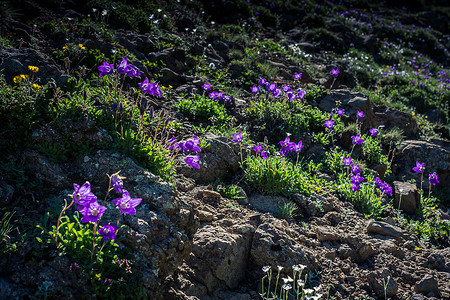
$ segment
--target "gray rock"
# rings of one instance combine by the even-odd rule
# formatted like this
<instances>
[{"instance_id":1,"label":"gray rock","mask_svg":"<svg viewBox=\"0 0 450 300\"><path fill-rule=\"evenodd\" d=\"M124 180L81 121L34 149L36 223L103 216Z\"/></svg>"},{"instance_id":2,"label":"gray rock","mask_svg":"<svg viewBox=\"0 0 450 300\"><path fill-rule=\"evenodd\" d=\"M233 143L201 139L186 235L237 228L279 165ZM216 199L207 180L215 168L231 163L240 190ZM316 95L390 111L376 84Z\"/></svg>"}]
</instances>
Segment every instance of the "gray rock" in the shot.
<instances>
[{"instance_id":1,"label":"gray rock","mask_svg":"<svg viewBox=\"0 0 450 300\"><path fill-rule=\"evenodd\" d=\"M142 60L146 60L145 53L147 53L153 49L154 43L147 35L139 34L133 31L119 29L115 33L118 41L120 45L121 45L126 49L136 55L137 59Z\"/></svg>"},{"instance_id":2,"label":"gray rock","mask_svg":"<svg viewBox=\"0 0 450 300\"><path fill-rule=\"evenodd\" d=\"M415 293L420 293L425 295L429 295L429 293L433 293L434 297L438 297L440 294L437 280L431 275L427 274L420 281L415 284L414 289Z\"/></svg>"},{"instance_id":3,"label":"gray rock","mask_svg":"<svg viewBox=\"0 0 450 300\"><path fill-rule=\"evenodd\" d=\"M368 276L368 281L371 287L375 294L379 297L385 297L383 296L391 297L397 294L398 290L398 285L391 275L387 269L380 270L371 272Z\"/></svg>"},{"instance_id":4,"label":"gray rock","mask_svg":"<svg viewBox=\"0 0 450 300\"><path fill-rule=\"evenodd\" d=\"M264 213L270 213L273 215L277 215L279 210L279 207L284 204L288 202L288 199L284 197L280 196L263 195L259 194L254 194L249 197L249 204L258 211Z\"/></svg>"},{"instance_id":5,"label":"gray rock","mask_svg":"<svg viewBox=\"0 0 450 300\"><path fill-rule=\"evenodd\" d=\"M197 232L194 240L193 251L191 256L187 263L196 270L195 275L198 281L205 285L210 293L220 286L224 285L229 288L233 289L237 287L239 283L244 276L251 243L251 232L244 234L235 228L230 232L221 227L206 225Z\"/></svg>"},{"instance_id":6,"label":"gray rock","mask_svg":"<svg viewBox=\"0 0 450 300\"><path fill-rule=\"evenodd\" d=\"M64 76L62 70L60 70L52 59L46 55L34 49L26 48L17 49L0 46L0 57L4 58L3 62L0 66L0 69L8 83L13 84L13 78L18 75L23 74L29 74L30 72L28 68L30 65L39 67L39 71L34 75L37 82L42 85L54 79L59 86L65 85L69 77L68 76Z\"/></svg>"},{"instance_id":7,"label":"gray rock","mask_svg":"<svg viewBox=\"0 0 450 300\"><path fill-rule=\"evenodd\" d=\"M417 207L420 203L420 195L417 188L415 184L412 184L407 182L393 181L394 189L394 208L403 210L406 213L410 214L414 214Z\"/></svg>"},{"instance_id":8,"label":"gray rock","mask_svg":"<svg viewBox=\"0 0 450 300\"><path fill-rule=\"evenodd\" d=\"M186 71L185 61L186 59L186 53L182 49L174 48L168 48L158 52L152 52L148 54L148 60L151 62L157 62L162 61L167 67L169 69L176 73L182 73Z\"/></svg>"},{"instance_id":9,"label":"gray rock","mask_svg":"<svg viewBox=\"0 0 450 300\"><path fill-rule=\"evenodd\" d=\"M27 169L39 180L44 184L49 191L53 191L58 192L68 187L70 184L67 177L67 173L65 169L61 165L51 162L45 155L38 152L34 150L26 150L22 155L22 159L25 164Z\"/></svg>"},{"instance_id":10,"label":"gray rock","mask_svg":"<svg viewBox=\"0 0 450 300\"><path fill-rule=\"evenodd\" d=\"M82 174L92 182L102 183L107 186L109 182L105 174L112 174L121 169L120 175L125 177L124 182L124 187L130 194L132 198L142 198L142 202L136 209L136 215L126 215L121 222L123 227L118 234L124 237L123 244L132 249L136 260L142 269L142 280L148 294L158 299L163 291L161 284L164 278L172 274L192 252L193 235L198 227L198 220L188 204L182 202L176 197L175 190L167 183L138 165L132 160L120 154L103 151L99 151L89 155L89 159L79 158L75 163ZM118 216L114 214L114 205L109 201L105 204L109 208L103 216L104 221L117 220ZM97 187L93 186L93 192L97 195Z\"/></svg>"},{"instance_id":11,"label":"gray rock","mask_svg":"<svg viewBox=\"0 0 450 300\"><path fill-rule=\"evenodd\" d=\"M345 89L339 89L335 90L329 91L328 95L321 100L319 104L319 108L325 111L330 112L336 107L336 101L341 101L342 103L341 107L345 110L344 118L354 121L356 120L356 112L361 110L364 114L366 116L362 119L363 123L362 129L364 131L377 126L374 114L372 110L372 104L368 97L361 93L354 93L349 90Z\"/></svg>"},{"instance_id":12,"label":"gray rock","mask_svg":"<svg viewBox=\"0 0 450 300\"><path fill-rule=\"evenodd\" d=\"M368 223L366 230L368 233L372 233L391 236L397 239L399 239L404 235L402 231L399 227L391 225L385 222L380 221L370 220Z\"/></svg>"},{"instance_id":13,"label":"gray rock","mask_svg":"<svg viewBox=\"0 0 450 300\"><path fill-rule=\"evenodd\" d=\"M299 243L297 241L301 240L302 233L300 229L288 225L287 220L269 219L258 227L253 236L250 258L255 266L259 269L268 265L275 269L278 265L284 267L283 274L292 274L292 266L299 264L306 265L308 270L314 269L317 263L313 254Z\"/></svg>"},{"instance_id":14,"label":"gray rock","mask_svg":"<svg viewBox=\"0 0 450 300\"><path fill-rule=\"evenodd\" d=\"M384 125L386 131L391 130L395 128L402 129L404 136L410 136L418 134L418 126L416 121L411 114L389 107L383 106L375 106L374 109L375 118L378 125Z\"/></svg>"},{"instance_id":15,"label":"gray rock","mask_svg":"<svg viewBox=\"0 0 450 300\"><path fill-rule=\"evenodd\" d=\"M211 145L200 152L200 169L193 170L193 168L185 163L183 157L181 162L177 168L177 172L184 174L186 177L190 177L196 180L197 182L202 183L212 182L220 178L222 179L230 177L238 170L240 161L239 146L229 139L217 136L208 132L204 137L205 142Z\"/></svg>"}]
</instances>

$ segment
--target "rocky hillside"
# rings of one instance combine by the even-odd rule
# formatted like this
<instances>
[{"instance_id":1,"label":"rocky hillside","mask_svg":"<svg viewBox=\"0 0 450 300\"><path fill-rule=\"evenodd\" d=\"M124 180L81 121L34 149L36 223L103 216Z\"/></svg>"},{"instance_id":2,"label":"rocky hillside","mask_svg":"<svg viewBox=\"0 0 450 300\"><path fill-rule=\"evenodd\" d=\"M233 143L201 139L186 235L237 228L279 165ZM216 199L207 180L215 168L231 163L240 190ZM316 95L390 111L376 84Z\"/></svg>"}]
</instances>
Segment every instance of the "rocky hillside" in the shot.
<instances>
[{"instance_id":1,"label":"rocky hillside","mask_svg":"<svg viewBox=\"0 0 450 300\"><path fill-rule=\"evenodd\" d=\"M96 0L88 1L21 0L0 2L0 299L382 299L450 299L450 46L449 7L445 1L308 1L209 0L129 1Z\"/></svg>"}]
</instances>

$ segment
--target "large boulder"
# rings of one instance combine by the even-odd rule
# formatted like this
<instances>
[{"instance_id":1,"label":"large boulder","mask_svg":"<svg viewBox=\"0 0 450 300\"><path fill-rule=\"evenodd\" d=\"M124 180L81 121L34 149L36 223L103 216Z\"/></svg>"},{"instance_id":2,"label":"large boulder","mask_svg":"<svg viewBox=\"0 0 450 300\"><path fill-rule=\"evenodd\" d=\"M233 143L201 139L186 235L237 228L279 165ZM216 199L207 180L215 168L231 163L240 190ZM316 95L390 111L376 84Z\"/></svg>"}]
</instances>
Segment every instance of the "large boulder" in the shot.
<instances>
[{"instance_id":1,"label":"large boulder","mask_svg":"<svg viewBox=\"0 0 450 300\"><path fill-rule=\"evenodd\" d=\"M40 70L34 74L35 80L42 85L54 79L58 85L64 85L67 81L69 77L63 74L63 71L59 69L51 58L35 49L25 48L18 49L0 46L0 57L4 59L0 65L0 69L8 83L13 84L13 78L18 75L23 74L31 74L27 66L37 66Z\"/></svg>"},{"instance_id":2,"label":"large boulder","mask_svg":"<svg viewBox=\"0 0 450 300\"><path fill-rule=\"evenodd\" d=\"M201 151L199 155L200 157L200 169L194 169L183 161L177 169L177 172L184 174L186 177L190 177L194 179L199 183L203 183L212 182L218 179L230 178L239 168L240 159L239 146L229 139L223 137L219 137L211 133L207 133L204 138L205 142L210 145Z\"/></svg>"},{"instance_id":3,"label":"large boulder","mask_svg":"<svg viewBox=\"0 0 450 300\"><path fill-rule=\"evenodd\" d=\"M363 131L364 131L377 126L374 114L372 110L372 104L369 98L365 95L361 93L354 93L349 90L345 89L330 90L327 95L320 101L319 106L320 109L329 112L336 108L336 102L340 102L342 103L340 107L345 110L344 119L351 121L356 121L356 115L357 111L361 111L364 113L365 117L361 119L363 123L362 127Z\"/></svg>"},{"instance_id":4,"label":"large boulder","mask_svg":"<svg viewBox=\"0 0 450 300\"><path fill-rule=\"evenodd\" d=\"M389 107L384 106L380 105L374 107L374 112L376 120L379 125L384 125L385 127L384 129L388 131L397 128L401 130L405 136L409 137L418 134L418 126L416 121L411 114Z\"/></svg>"},{"instance_id":5,"label":"large boulder","mask_svg":"<svg viewBox=\"0 0 450 300\"><path fill-rule=\"evenodd\" d=\"M422 175L414 172L412 168L416 166L416 162L425 163L425 169L422 187L427 190L429 186L428 177L430 173L436 172L439 177L440 183L435 187L442 189L447 192L450 192L450 143L445 141L435 140L428 141L414 140L405 140L399 145L400 151L396 155L393 166L393 170L397 178L402 178L402 180L406 180L415 179L418 186L420 185L421 177Z\"/></svg>"}]
</instances>

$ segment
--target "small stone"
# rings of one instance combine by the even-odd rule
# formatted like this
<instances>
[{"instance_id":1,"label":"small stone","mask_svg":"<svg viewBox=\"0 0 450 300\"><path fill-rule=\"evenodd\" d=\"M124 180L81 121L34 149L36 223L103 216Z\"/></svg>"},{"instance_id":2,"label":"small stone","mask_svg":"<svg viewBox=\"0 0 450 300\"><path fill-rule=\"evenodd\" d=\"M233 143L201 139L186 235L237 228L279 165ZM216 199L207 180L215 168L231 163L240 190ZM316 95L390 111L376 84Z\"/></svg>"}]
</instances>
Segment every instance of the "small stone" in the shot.
<instances>
[{"instance_id":1,"label":"small stone","mask_svg":"<svg viewBox=\"0 0 450 300\"><path fill-rule=\"evenodd\" d=\"M415 284L414 289L415 293L420 293L424 295L428 295L431 291L434 295L434 296L438 296L439 294L438 281L431 275L426 274L420 281Z\"/></svg>"},{"instance_id":2,"label":"small stone","mask_svg":"<svg viewBox=\"0 0 450 300\"><path fill-rule=\"evenodd\" d=\"M84 162L86 163L90 161L90 158L87 156L84 157Z\"/></svg>"},{"instance_id":3,"label":"small stone","mask_svg":"<svg viewBox=\"0 0 450 300\"><path fill-rule=\"evenodd\" d=\"M371 287L375 294L379 297L385 297L383 296L391 297L397 294L398 290L398 285L391 275L387 269L383 269L382 271L375 271L370 273L369 276L368 281Z\"/></svg>"},{"instance_id":4,"label":"small stone","mask_svg":"<svg viewBox=\"0 0 450 300\"><path fill-rule=\"evenodd\" d=\"M222 198L221 194L215 191L204 189L206 190L202 190L203 199L204 198L211 198L220 199Z\"/></svg>"},{"instance_id":5,"label":"small stone","mask_svg":"<svg viewBox=\"0 0 450 300\"><path fill-rule=\"evenodd\" d=\"M374 233L378 234L391 236L397 239L399 239L403 235L402 231L399 227L391 225L385 222L380 221L370 220L368 223L366 230L369 233Z\"/></svg>"},{"instance_id":6,"label":"small stone","mask_svg":"<svg viewBox=\"0 0 450 300\"><path fill-rule=\"evenodd\" d=\"M417 188L415 184L413 184L406 182L394 181L394 207L402 210L408 214L414 214L416 209L420 202L420 195Z\"/></svg>"},{"instance_id":7,"label":"small stone","mask_svg":"<svg viewBox=\"0 0 450 300\"><path fill-rule=\"evenodd\" d=\"M198 215L200 222L211 222L213 220L214 216L212 213L206 211L200 210L198 211Z\"/></svg>"}]
</instances>

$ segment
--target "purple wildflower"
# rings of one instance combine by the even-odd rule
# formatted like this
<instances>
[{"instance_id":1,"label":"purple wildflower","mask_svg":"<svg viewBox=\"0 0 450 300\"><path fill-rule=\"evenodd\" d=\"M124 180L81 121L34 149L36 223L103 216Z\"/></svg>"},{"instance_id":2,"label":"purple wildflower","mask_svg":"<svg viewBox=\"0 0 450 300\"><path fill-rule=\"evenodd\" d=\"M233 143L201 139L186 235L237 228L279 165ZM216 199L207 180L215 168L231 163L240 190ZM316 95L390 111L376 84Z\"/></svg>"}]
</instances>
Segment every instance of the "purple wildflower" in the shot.
<instances>
[{"instance_id":1,"label":"purple wildflower","mask_svg":"<svg viewBox=\"0 0 450 300\"><path fill-rule=\"evenodd\" d=\"M80 270L80 266L75 262L71 264L69 268L70 272L76 272L79 268Z\"/></svg>"},{"instance_id":2,"label":"purple wildflower","mask_svg":"<svg viewBox=\"0 0 450 300\"><path fill-rule=\"evenodd\" d=\"M357 174L351 176L351 183L354 184L359 185L364 179L364 177L360 176L358 172Z\"/></svg>"},{"instance_id":3,"label":"purple wildflower","mask_svg":"<svg viewBox=\"0 0 450 300\"><path fill-rule=\"evenodd\" d=\"M253 85L251 89L252 93L256 95L259 91L259 87L255 85Z\"/></svg>"},{"instance_id":4,"label":"purple wildflower","mask_svg":"<svg viewBox=\"0 0 450 300\"><path fill-rule=\"evenodd\" d=\"M353 164L352 163L351 168L352 172L356 174L360 173L361 171L359 165Z\"/></svg>"},{"instance_id":5,"label":"purple wildflower","mask_svg":"<svg viewBox=\"0 0 450 300\"><path fill-rule=\"evenodd\" d=\"M359 145L361 145L364 141L361 137L360 135L355 135L357 136L352 136L352 144Z\"/></svg>"},{"instance_id":6,"label":"purple wildflower","mask_svg":"<svg viewBox=\"0 0 450 300\"><path fill-rule=\"evenodd\" d=\"M88 205L88 204L97 200L97 197L91 192L91 188L90 184L87 180L81 187L78 185L74 183L74 188L73 199L76 204L83 205Z\"/></svg>"},{"instance_id":7,"label":"purple wildflower","mask_svg":"<svg viewBox=\"0 0 450 300\"><path fill-rule=\"evenodd\" d=\"M307 93L304 89L299 89L297 93L298 98L303 99L304 97Z\"/></svg>"},{"instance_id":8,"label":"purple wildflower","mask_svg":"<svg viewBox=\"0 0 450 300\"><path fill-rule=\"evenodd\" d=\"M172 138L167 141L166 144L167 148L171 150L173 150L179 147L178 143L176 143L176 139L173 135Z\"/></svg>"},{"instance_id":9,"label":"purple wildflower","mask_svg":"<svg viewBox=\"0 0 450 300\"><path fill-rule=\"evenodd\" d=\"M143 82L137 84L140 86L142 92L144 93L148 93L148 94L160 97L162 96L161 90L158 85L158 83L153 83L149 82L148 78L146 77Z\"/></svg>"},{"instance_id":10,"label":"purple wildflower","mask_svg":"<svg viewBox=\"0 0 450 300\"><path fill-rule=\"evenodd\" d=\"M293 145L293 150L296 152L300 152L302 150L303 146L302 141L299 141L298 144L292 143Z\"/></svg>"},{"instance_id":11,"label":"purple wildflower","mask_svg":"<svg viewBox=\"0 0 450 300\"><path fill-rule=\"evenodd\" d=\"M207 84L206 81L203 85L203 89L206 91L212 90L211 89L211 84Z\"/></svg>"},{"instance_id":12,"label":"purple wildflower","mask_svg":"<svg viewBox=\"0 0 450 300\"><path fill-rule=\"evenodd\" d=\"M105 242L109 239L113 239L112 240L116 239L116 234L117 226L110 225L106 223L104 223L104 225L98 231L98 232L102 237Z\"/></svg>"},{"instance_id":13,"label":"purple wildflower","mask_svg":"<svg viewBox=\"0 0 450 300\"><path fill-rule=\"evenodd\" d=\"M436 173L436 172L429 174L429 183L433 185L434 187L438 182L439 184L438 175Z\"/></svg>"},{"instance_id":14,"label":"purple wildflower","mask_svg":"<svg viewBox=\"0 0 450 300\"><path fill-rule=\"evenodd\" d=\"M128 65L127 75L131 78L138 77L144 73L135 66L133 65Z\"/></svg>"},{"instance_id":15,"label":"purple wildflower","mask_svg":"<svg viewBox=\"0 0 450 300\"><path fill-rule=\"evenodd\" d=\"M100 77L102 77L106 75L112 74L114 70L114 64L110 64L105 60L103 63L103 65L98 66L98 70L101 72L99 76Z\"/></svg>"},{"instance_id":16,"label":"purple wildflower","mask_svg":"<svg viewBox=\"0 0 450 300\"><path fill-rule=\"evenodd\" d=\"M276 88L272 95L274 98L278 98L281 94L281 90L277 88Z\"/></svg>"},{"instance_id":17,"label":"purple wildflower","mask_svg":"<svg viewBox=\"0 0 450 300\"><path fill-rule=\"evenodd\" d=\"M334 121L332 120L326 120L323 125L325 127L331 130L332 129L334 125Z\"/></svg>"},{"instance_id":18,"label":"purple wildflower","mask_svg":"<svg viewBox=\"0 0 450 300\"><path fill-rule=\"evenodd\" d=\"M286 148L289 147L290 142L290 138L291 137L287 136L284 141L280 141L280 146L281 144L282 148Z\"/></svg>"},{"instance_id":19,"label":"purple wildflower","mask_svg":"<svg viewBox=\"0 0 450 300\"><path fill-rule=\"evenodd\" d=\"M264 78L260 77L259 84L259 85L264 86L268 84L268 83Z\"/></svg>"},{"instance_id":20,"label":"purple wildflower","mask_svg":"<svg viewBox=\"0 0 450 300\"><path fill-rule=\"evenodd\" d=\"M127 214L133 215L136 214L135 207L139 205L143 199L139 198L131 198L127 190L123 190L122 197L123 198L117 198L112 200L112 201L119 209L122 213Z\"/></svg>"},{"instance_id":21,"label":"purple wildflower","mask_svg":"<svg viewBox=\"0 0 450 300\"><path fill-rule=\"evenodd\" d=\"M186 159L186 163L191 166L192 166L194 170L195 168L200 169L200 165L198 163L200 159L199 156L187 156Z\"/></svg>"},{"instance_id":22,"label":"purple wildflower","mask_svg":"<svg viewBox=\"0 0 450 300\"><path fill-rule=\"evenodd\" d=\"M413 168L413 172L414 170L416 173L420 173L419 174L424 172L425 168L425 163L420 163L416 161L416 167Z\"/></svg>"},{"instance_id":23,"label":"purple wildflower","mask_svg":"<svg viewBox=\"0 0 450 300\"><path fill-rule=\"evenodd\" d=\"M301 80L302 74L303 73L295 73L294 75L294 79L297 80Z\"/></svg>"},{"instance_id":24,"label":"purple wildflower","mask_svg":"<svg viewBox=\"0 0 450 300\"><path fill-rule=\"evenodd\" d=\"M360 189L360 185L358 185L352 184L351 186L351 190L354 192L358 191Z\"/></svg>"},{"instance_id":25,"label":"purple wildflower","mask_svg":"<svg viewBox=\"0 0 450 300\"><path fill-rule=\"evenodd\" d=\"M102 206L96 201L93 202L89 203L85 206L79 206L76 208L80 211L79 212L83 214L83 217L81 221L85 223L87 222L91 222L96 223L106 210L106 207Z\"/></svg>"},{"instance_id":26,"label":"purple wildflower","mask_svg":"<svg viewBox=\"0 0 450 300\"><path fill-rule=\"evenodd\" d=\"M337 67L337 69L332 68L330 72L331 75L336 78L338 75L340 71Z\"/></svg>"},{"instance_id":27,"label":"purple wildflower","mask_svg":"<svg viewBox=\"0 0 450 300\"><path fill-rule=\"evenodd\" d=\"M389 196L392 196L393 192L393 191L392 187L386 184L384 190L383 188L383 192Z\"/></svg>"},{"instance_id":28,"label":"purple wildflower","mask_svg":"<svg viewBox=\"0 0 450 300\"><path fill-rule=\"evenodd\" d=\"M268 151L265 151L261 152L261 157L263 157L263 160L264 158L266 161L269 156L269 152Z\"/></svg>"},{"instance_id":29,"label":"purple wildflower","mask_svg":"<svg viewBox=\"0 0 450 300\"><path fill-rule=\"evenodd\" d=\"M282 89L284 92L288 92L292 90L291 89L288 85L282 85Z\"/></svg>"},{"instance_id":30,"label":"purple wildflower","mask_svg":"<svg viewBox=\"0 0 450 300\"><path fill-rule=\"evenodd\" d=\"M123 181L121 177L117 174L115 174L111 176L111 185L116 192L121 193L122 191L123 185Z\"/></svg>"},{"instance_id":31,"label":"purple wildflower","mask_svg":"<svg viewBox=\"0 0 450 300\"><path fill-rule=\"evenodd\" d=\"M272 93L274 93L277 89L277 85L276 87L275 83L272 83L268 85L268 90Z\"/></svg>"},{"instance_id":32,"label":"purple wildflower","mask_svg":"<svg viewBox=\"0 0 450 300\"><path fill-rule=\"evenodd\" d=\"M357 110L356 117L357 115L357 119L360 119L366 116L364 114L363 111L361 111Z\"/></svg>"},{"instance_id":33,"label":"purple wildflower","mask_svg":"<svg viewBox=\"0 0 450 300\"><path fill-rule=\"evenodd\" d=\"M287 91L288 100L289 102L293 102L293 101L296 97L297 96L293 93L289 91L288 93Z\"/></svg>"},{"instance_id":34,"label":"purple wildflower","mask_svg":"<svg viewBox=\"0 0 450 300\"><path fill-rule=\"evenodd\" d=\"M342 116L344 114L344 110L342 109L337 109L336 113L337 113L338 116Z\"/></svg>"},{"instance_id":35,"label":"purple wildflower","mask_svg":"<svg viewBox=\"0 0 450 300\"><path fill-rule=\"evenodd\" d=\"M186 149L193 151L196 153L201 152L201 148L197 145L200 143L197 136L193 136L195 137L191 140L186 141L184 145Z\"/></svg>"},{"instance_id":36,"label":"purple wildflower","mask_svg":"<svg viewBox=\"0 0 450 300\"><path fill-rule=\"evenodd\" d=\"M347 158L343 157L343 162L344 166L349 167L352 163L352 157Z\"/></svg>"},{"instance_id":37,"label":"purple wildflower","mask_svg":"<svg viewBox=\"0 0 450 300\"><path fill-rule=\"evenodd\" d=\"M257 145L259 146L254 146L252 149L257 153L263 152L264 151L264 147L261 145Z\"/></svg>"},{"instance_id":38,"label":"purple wildflower","mask_svg":"<svg viewBox=\"0 0 450 300\"><path fill-rule=\"evenodd\" d=\"M117 68L117 72L120 74L126 74L128 72L128 68L127 57L125 56L120 62L119 60L119 64Z\"/></svg>"},{"instance_id":39,"label":"purple wildflower","mask_svg":"<svg viewBox=\"0 0 450 300\"><path fill-rule=\"evenodd\" d=\"M241 132L237 133L239 134L233 134L233 141L237 143L241 143L243 140L243 138Z\"/></svg>"},{"instance_id":40,"label":"purple wildflower","mask_svg":"<svg viewBox=\"0 0 450 300\"><path fill-rule=\"evenodd\" d=\"M374 128L372 128L371 130L370 128L370 133L372 134L370 134L373 138L373 136L377 136L379 132L378 129Z\"/></svg>"}]
</instances>

